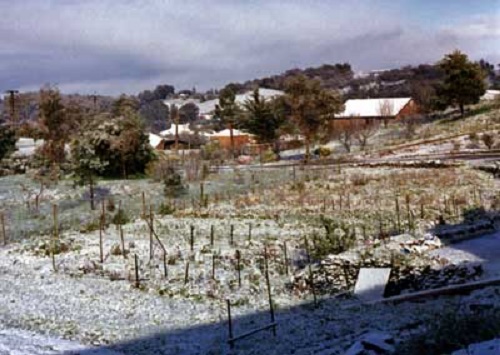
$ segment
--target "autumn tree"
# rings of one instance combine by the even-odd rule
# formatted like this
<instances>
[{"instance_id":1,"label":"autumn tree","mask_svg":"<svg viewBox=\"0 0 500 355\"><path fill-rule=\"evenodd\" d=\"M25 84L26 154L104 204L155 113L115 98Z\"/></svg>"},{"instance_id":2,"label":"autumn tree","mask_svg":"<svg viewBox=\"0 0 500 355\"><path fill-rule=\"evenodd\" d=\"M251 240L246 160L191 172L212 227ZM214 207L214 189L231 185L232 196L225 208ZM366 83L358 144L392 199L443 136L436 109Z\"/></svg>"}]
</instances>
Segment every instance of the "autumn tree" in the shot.
<instances>
[{"instance_id":1,"label":"autumn tree","mask_svg":"<svg viewBox=\"0 0 500 355\"><path fill-rule=\"evenodd\" d=\"M318 134L322 128L327 128L329 120L333 118L335 114L343 111L343 105L340 97L336 91L328 90L322 88L318 80L312 80L308 79L304 76L300 75L292 78L287 81L285 93L285 101L290 110L290 118L297 126L299 130L304 137L306 150L305 155L305 162L307 163L310 157L310 146L315 140Z\"/></svg>"},{"instance_id":2,"label":"autumn tree","mask_svg":"<svg viewBox=\"0 0 500 355\"><path fill-rule=\"evenodd\" d=\"M237 120L241 113L241 110L236 102L236 96L235 92L232 87L229 85L220 91L219 96L219 102L215 108L215 115L227 129L229 129L230 133L231 155L234 160L235 157L235 146L233 130L235 127Z\"/></svg>"},{"instance_id":3,"label":"autumn tree","mask_svg":"<svg viewBox=\"0 0 500 355\"><path fill-rule=\"evenodd\" d=\"M478 103L480 98L485 92L486 88L485 79L485 74L478 63L469 62L467 55L457 50L452 53L445 56L439 64L440 69L444 72L444 80L442 84L438 86L436 93L438 98L437 107L443 109L449 106L458 106L463 117L464 113L464 107L467 105Z\"/></svg>"}]
</instances>

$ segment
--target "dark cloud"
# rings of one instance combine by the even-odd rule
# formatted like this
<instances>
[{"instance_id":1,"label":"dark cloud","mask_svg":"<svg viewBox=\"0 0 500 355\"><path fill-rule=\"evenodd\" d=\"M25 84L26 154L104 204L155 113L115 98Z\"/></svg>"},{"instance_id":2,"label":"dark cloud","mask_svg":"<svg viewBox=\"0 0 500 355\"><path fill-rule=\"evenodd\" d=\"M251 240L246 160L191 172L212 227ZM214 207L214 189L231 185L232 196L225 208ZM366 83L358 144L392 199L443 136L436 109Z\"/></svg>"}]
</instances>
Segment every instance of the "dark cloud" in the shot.
<instances>
[{"instance_id":1,"label":"dark cloud","mask_svg":"<svg viewBox=\"0 0 500 355\"><path fill-rule=\"evenodd\" d=\"M207 1L167 2L162 0L136 1L89 0L85 1L27 0L19 3L0 2L0 91L9 88L36 88L45 83L57 83L63 90L90 92L96 91L114 94L125 92L133 93L160 83L170 83L179 88L187 88L194 85L203 89L222 85L229 81L239 81L283 71L292 67L300 67L339 62L350 62L358 69L375 69L436 60L449 50L459 47L470 52L473 57L484 56L500 59L498 51L484 44L499 40L497 15L464 18L442 28L438 22L432 26L422 24L407 16L409 1L393 2L387 1L357 0L346 2L294 1L285 2L276 0L238 2L221 0Z\"/></svg>"}]
</instances>

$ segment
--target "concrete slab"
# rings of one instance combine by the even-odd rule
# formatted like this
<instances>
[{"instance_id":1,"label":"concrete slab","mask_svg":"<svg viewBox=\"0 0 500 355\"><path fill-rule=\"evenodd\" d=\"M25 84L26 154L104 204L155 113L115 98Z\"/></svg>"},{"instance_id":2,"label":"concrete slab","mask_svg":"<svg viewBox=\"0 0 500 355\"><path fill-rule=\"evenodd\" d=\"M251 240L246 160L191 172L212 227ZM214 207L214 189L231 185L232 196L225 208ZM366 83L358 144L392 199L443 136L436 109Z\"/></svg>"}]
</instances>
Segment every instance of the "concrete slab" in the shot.
<instances>
[{"instance_id":1,"label":"concrete slab","mask_svg":"<svg viewBox=\"0 0 500 355\"><path fill-rule=\"evenodd\" d=\"M379 299L383 298L384 291L389 279L391 270L390 268L361 268L355 285L354 294L361 300L366 302L379 300Z\"/></svg>"}]
</instances>

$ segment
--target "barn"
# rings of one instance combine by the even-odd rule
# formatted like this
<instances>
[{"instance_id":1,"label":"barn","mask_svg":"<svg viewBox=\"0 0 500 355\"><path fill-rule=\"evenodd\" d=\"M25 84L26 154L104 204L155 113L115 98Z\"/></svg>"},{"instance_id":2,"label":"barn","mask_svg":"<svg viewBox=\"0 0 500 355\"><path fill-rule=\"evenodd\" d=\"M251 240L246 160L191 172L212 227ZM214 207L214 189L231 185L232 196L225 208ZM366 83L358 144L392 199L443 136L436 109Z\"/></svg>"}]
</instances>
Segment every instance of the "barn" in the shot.
<instances>
[{"instance_id":1,"label":"barn","mask_svg":"<svg viewBox=\"0 0 500 355\"><path fill-rule=\"evenodd\" d=\"M408 98L387 98L365 99L357 99L347 100L345 104L345 108L342 113L335 116L334 121L334 126L342 126L353 123L361 123L368 124L375 121L382 121L385 123L392 120L396 120L419 113L419 110L417 105L412 98L406 97Z\"/></svg>"}]
</instances>

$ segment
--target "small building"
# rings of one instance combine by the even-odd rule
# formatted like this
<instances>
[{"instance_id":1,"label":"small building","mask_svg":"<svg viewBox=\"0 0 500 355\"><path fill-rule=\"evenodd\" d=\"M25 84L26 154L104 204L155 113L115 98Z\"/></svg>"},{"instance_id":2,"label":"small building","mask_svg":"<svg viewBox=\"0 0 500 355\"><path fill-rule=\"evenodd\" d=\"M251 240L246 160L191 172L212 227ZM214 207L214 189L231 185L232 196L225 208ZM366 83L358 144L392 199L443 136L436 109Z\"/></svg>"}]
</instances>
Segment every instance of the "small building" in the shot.
<instances>
[{"instance_id":1,"label":"small building","mask_svg":"<svg viewBox=\"0 0 500 355\"><path fill-rule=\"evenodd\" d=\"M334 125L342 126L357 121L365 124L369 124L374 121L383 121L386 123L391 120L396 120L419 113L418 106L412 98L378 98L374 99L357 99L347 100L345 104L345 109L342 113L335 116L334 121Z\"/></svg>"},{"instance_id":2,"label":"small building","mask_svg":"<svg viewBox=\"0 0 500 355\"><path fill-rule=\"evenodd\" d=\"M226 129L219 132L210 135L209 137L211 141L218 141L220 148L231 149L231 135L229 129ZM245 145L251 143L251 138L250 134L241 131L233 128L233 135L234 145L235 149L241 149Z\"/></svg>"},{"instance_id":3,"label":"small building","mask_svg":"<svg viewBox=\"0 0 500 355\"><path fill-rule=\"evenodd\" d=\"M150 132L148 136L149 138L149 143L152 148L156 150L164 150L165 148L165 140L161 137L158 135L151 133Z\"/></svg>"}]
</instances>

